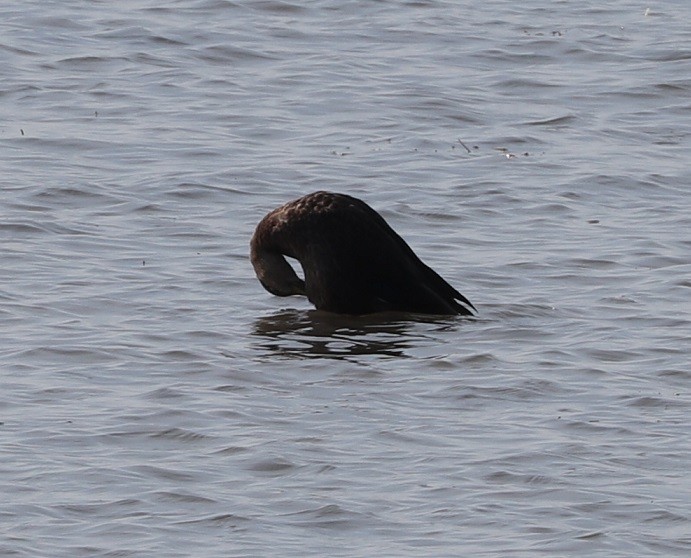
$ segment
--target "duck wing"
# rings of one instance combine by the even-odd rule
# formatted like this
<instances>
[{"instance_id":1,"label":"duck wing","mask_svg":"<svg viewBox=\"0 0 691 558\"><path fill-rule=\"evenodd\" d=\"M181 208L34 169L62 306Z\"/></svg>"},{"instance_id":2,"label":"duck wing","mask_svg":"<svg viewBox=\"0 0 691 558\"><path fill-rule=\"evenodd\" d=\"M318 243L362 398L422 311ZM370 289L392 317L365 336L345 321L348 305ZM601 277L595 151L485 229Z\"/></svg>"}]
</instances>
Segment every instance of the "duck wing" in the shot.
<instances>
[{"instance_id":1,"label":"duck wing","mask_svg":"<svg viewBox=\"0 0 691 558\"><path fill-rule=\"evenodd\" d=\"M300 260L305 273L306 294L317 308L335 312L359 314L381 311L400 311L439 314L472 314L473 304L427 265L422 262L409 246L376 211L362 201L347 195L321 192L311 196L329 196L329 205L307 215L301 229L311 231L307 238L303 238Z\"/></svg>"}]
</instances>

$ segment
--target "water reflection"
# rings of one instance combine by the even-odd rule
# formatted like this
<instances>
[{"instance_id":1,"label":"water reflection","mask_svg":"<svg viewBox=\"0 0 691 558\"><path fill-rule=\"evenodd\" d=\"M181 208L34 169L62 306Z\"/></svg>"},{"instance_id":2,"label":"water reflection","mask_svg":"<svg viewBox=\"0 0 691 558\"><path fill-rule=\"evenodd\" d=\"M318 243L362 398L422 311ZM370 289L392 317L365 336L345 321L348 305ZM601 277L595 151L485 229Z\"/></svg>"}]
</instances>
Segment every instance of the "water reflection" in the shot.
<instances>
[{"instance_id":1,"label":"water reflection","mask_svg":"<svg viewBox=\"0 0 691 558\"><path fill-rule=\"evenodd\" d=\"M370 355L397 357L409 357L407 350L429 339L429 328L420 328L421 324L431 324L435 330L451 327L458 323L457 319L448 317L415 316L397 313L386 313L363 316L344 316L313 310L292 310L283 310L255 320L253 334L257 339L256 347L283 357L296 358L316 358L331 357L345 359L355 356Z\"/></svg>"}]
</instances>

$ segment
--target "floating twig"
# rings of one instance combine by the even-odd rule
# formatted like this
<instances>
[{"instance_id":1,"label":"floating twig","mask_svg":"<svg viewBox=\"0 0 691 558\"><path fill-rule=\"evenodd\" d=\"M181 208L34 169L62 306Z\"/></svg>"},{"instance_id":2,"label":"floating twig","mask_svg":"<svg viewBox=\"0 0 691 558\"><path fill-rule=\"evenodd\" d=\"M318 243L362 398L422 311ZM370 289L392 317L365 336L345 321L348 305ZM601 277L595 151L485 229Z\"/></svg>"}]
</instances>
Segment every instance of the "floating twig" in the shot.
<instances>
[{"instance_id":1,"label":"floating twig","mask_svg":"<svg viewBox=\"0 0 691 558\"><path fill-rule=\"evenodd\" d=\"M458 137L458 142L464 147L469 154L471 153L471 151L465 143L459 138Z\"/></svg>"}]
</instances>

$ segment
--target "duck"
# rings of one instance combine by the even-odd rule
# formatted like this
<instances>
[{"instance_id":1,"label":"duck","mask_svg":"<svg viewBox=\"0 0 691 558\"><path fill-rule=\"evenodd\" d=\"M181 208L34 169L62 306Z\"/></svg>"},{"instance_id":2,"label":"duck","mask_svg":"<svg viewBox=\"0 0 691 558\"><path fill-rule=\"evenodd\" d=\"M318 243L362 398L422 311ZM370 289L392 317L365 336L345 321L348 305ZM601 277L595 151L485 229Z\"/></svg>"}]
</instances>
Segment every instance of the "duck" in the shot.
<instances>
[{"instance_id":1,"label":"duck","mask_svg":"<svg viewBox=\"0 0 691 558\"><path fill-rule=\"evenodd\" d=\"M360 315L384 312L471 316L478 311L469 300L419 258L401 236L396 233L380 214L363 201L347 194L318 191L289 202L271 211L258 223L250 242L250 260L259 281L268 292L281 297L297 295L306 296L317 310L340 314ZM301 265L304 278L300 278L285 257L297 260Z\"/></svg>"}]
</instances>

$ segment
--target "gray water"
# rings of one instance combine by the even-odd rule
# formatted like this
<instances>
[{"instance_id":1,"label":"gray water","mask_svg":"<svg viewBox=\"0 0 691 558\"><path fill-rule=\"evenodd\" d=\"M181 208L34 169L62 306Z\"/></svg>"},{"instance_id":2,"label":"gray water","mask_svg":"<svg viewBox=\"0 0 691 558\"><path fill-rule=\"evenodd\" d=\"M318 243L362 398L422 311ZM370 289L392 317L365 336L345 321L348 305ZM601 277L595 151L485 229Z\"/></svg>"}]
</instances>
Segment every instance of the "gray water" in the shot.
<instances>
[{"instance_id":1,"label":"gray water","mask_svg":"<svg viewBox=\"0 0 691 558\"><path fill-rule=\"evenodd\" d=\"M691 551L691 358L691 195L691 4L685 0L644 4L631 0L563 2L285 1L174 0L105 2L16 0L0 4L0 488L0 555L28 557L426 556L551 557L688 556ZM318 188L351 193L375 207L427 262L478 306L479 318L339 317L315 312L304 298L274 298L259 286L247 258L249 238L262 215L281 204Z\"/></svg>"}]
</instances>

